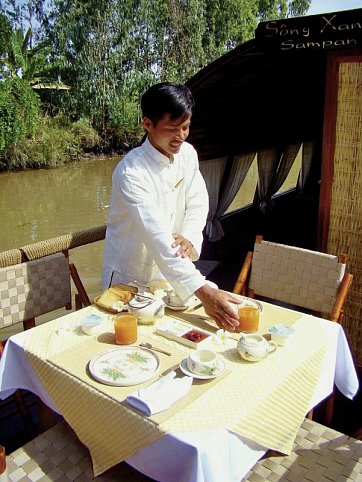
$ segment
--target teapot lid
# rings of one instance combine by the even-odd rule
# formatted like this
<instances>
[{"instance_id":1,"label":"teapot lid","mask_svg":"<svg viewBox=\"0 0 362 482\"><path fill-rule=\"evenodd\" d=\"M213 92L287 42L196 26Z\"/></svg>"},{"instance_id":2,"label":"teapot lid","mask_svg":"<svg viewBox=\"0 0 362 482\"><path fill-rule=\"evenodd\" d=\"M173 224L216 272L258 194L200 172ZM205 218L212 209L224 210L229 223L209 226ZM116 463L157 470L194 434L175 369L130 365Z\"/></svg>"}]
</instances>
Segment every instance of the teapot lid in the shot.
<instances>
[{"instance_id":1,"label":"teapot lid","mask_svg":"<svg viewBox=\"0 0 362 482\"><path fill-rule=\"evenodd\" d=\"M144 308L152 304L155 300L155 299L151 293L138 293L140 294L135 294L135 296L130 300L128 304L130 307L139 309Z\"/></svg>"},{"instance_id":2,"label":"teapot lid","mask_svg":"<svg viewBox=\"0 0 362 482\"><path fill-rule=\"evenodd\" d=\"M251 345L257 345L266 341L264 337L260 335L251 333L253 334L241 334L239 341L246 344Z\"/></svg>"}]
</instances>

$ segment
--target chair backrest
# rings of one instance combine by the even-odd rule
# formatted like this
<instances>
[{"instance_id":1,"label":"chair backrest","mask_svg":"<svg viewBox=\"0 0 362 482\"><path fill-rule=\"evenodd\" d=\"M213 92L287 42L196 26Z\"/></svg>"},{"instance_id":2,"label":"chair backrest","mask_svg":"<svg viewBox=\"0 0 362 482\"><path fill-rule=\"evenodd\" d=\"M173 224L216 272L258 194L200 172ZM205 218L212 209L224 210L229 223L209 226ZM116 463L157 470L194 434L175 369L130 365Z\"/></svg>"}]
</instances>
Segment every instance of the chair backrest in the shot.
<instances>
[{"instance_id":1,"label":"chair backrest","mask_svg":"<svg viewBox=\"0 0 362 482\"><path fill-rule=\"evenodd\" d=\"M337 256L301 248L263 240L262 236L257 236L253 253L248 253L234 290L235 294L242 292L252 297L256 296L283 302L307 310L324 314L330 319L335 321L340 320L343 304L347 296L353 276L346 272L346 265L347 255L343 254ZM247 278L248 280L247 291L245 290Z\"/></svg>"},{"instance_id":2,"label":"chair backrest","mask_svg":"<svg viewBox=\"0 0 362 482\"><path fill-rule=\"evenodd\" d=\"M255 294L299 306L316 311L330 313L333 308L339 287L344 275L346 264L339 261L337 256L262 240L260 244L255 242L252 266L249 283L249 288L253 289Z\"/></svg>"},{"instance_id":3,"label":"chair backrest","mask_svg":"<svg viewBox=\"0 0 362 482\"><path fill-rule=\"evenodd\" d=\"M0 268L0 329L21 322L25 323L28 320L33 320L38 316L52 311L62 307L71 308L71 292L69 262L62 252L52 255L43 257L38 259Z\"/></svg>"}]
</instances>

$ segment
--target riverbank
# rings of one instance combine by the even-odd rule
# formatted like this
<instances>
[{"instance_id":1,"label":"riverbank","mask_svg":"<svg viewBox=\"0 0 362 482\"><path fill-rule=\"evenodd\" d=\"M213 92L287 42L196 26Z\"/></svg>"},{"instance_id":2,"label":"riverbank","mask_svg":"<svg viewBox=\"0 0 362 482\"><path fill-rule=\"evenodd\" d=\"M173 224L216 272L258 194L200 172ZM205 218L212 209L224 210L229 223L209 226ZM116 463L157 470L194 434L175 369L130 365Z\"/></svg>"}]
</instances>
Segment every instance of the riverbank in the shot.
<instances>
[{"instance_id":1,"label":"riverbank","mask_svg":"<svg viewBox=\"0 0 362 482\"><path fill-rule=\"evenodd\" d=\"M58 167L70 163L100 156L108 156L122 155L114 153L124 153L139 143L143 133L141 128L108 129L100 135L85 118L72 122L60 115L55 117L44 116L39 121L32 136L23 138L21 142L5 143L5 147L0 150L0 172L18 171L32 169L42 169Z\"/></svg>"}]
</instances>

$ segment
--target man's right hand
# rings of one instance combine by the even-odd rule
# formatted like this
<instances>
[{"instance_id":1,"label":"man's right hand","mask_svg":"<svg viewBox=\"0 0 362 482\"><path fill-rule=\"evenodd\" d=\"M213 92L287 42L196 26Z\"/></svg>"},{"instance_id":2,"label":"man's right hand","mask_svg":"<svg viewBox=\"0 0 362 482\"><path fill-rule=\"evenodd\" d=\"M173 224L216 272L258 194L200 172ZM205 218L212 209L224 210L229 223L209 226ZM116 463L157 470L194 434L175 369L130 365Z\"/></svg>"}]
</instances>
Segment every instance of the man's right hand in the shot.
<instances>
[{"instance_id":1,"label":"man's right hand","mask_svg":"<svg viewBox=\"0 0 362 482\"><path fill-rule=\"evenodd\" d=\"M219 328L225 329L227 331L233 332L239 324L237 310L233 308L230 303L240 304L239 300L226 292L214 288L207 284L202 286L202 287L195 291L195 295L199 298L203 305L204 309L208 316L214 319Z\"/></svg>"}]
</instances>

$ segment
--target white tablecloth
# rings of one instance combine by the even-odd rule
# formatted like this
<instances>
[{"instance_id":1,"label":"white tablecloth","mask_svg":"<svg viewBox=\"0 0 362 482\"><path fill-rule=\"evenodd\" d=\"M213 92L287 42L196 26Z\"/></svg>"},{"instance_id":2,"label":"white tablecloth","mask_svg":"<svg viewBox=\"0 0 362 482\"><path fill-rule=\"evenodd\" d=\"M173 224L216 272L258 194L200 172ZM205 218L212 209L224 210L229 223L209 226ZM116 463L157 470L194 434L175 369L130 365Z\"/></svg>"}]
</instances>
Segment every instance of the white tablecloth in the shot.
<instances>
[{"instance_id":1,"label":"white tablecloth","mask_svg":"<svg viewBox=\"0 0 362 482\"><path fill-rule=\"evenodd\" d=\"M222 429L215 429L202 432L168 434L143 448L127 459L128 463L141 472L162 482L239 482L265 452L266 448ZM343 328L338 324L319 319L318 320L327 331L329 338L328 348L315 392L312 398L309 409L314 407L332 392L334 383L343 394L351 399L358 391L358 380L350 351ZM22 332L8 339L0 364L0 398L4 399L19 388L27 389L40 397L50 408L59 413L54 401L48 395L28 361L23 348L28 332Z\"/></svg>"}]
</instances>

